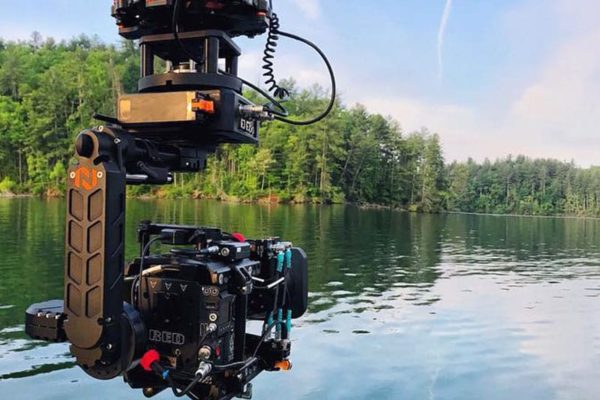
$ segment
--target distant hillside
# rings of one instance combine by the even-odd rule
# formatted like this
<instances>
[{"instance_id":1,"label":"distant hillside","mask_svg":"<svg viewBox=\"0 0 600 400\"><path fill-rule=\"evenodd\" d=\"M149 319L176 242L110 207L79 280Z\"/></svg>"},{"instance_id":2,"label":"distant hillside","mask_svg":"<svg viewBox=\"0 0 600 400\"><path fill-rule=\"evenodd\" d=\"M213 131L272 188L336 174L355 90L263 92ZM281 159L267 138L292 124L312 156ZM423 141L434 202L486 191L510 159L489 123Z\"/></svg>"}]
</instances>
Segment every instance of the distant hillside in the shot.
<instances>
[{"instance_id":1,"label":"distant hillside","mask_svg":"<svg viewBox=\"0 0 600 400\"><path fill-rule=\"evenodd\" d=\"M394 120L366 112L363 106L345 107L339 101L331 117L314 126L298 127L272 122L262 128L260 146L224 146L210 159L208 170L202 174L177 174L175 185L160 188L140 186L129 190L132 195L156 195L172 197L206 197L231 199L309 202L350 202L376 204L418 211L433 212L445 210L546 215L600 215L600 168L581 169L572 164L551 160L531 160L522 156L484 163L467 162L445 165L438 136L425 131L406 134ZM108 46L84 36L60 43L52 40L16 43L0 41L0 192L23 192L39 194L58 194L63 192L66 167L71 158L74 136L84 128L98 124L91 117L94 112L114 114L115 99L118 93L135 91L138 71L138 54L132 43L123 43L122 47ZM317 87L302 91L289 82L294 95L287 105L295 116L313 116L327 102L327 93Z\"/></svg>"}]
</instances>

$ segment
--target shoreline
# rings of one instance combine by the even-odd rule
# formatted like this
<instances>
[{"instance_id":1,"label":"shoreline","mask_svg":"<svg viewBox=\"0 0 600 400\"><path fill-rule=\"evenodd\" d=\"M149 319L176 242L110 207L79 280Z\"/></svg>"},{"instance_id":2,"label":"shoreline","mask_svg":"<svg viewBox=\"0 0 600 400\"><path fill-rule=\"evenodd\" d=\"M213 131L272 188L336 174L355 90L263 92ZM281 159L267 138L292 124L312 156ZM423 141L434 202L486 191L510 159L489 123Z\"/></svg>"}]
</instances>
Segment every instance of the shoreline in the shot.
<instances>
[{"instance_id":1,"label":"shoreline","mask_svg":"<svg viewBox=\"0 0 600 400\"><path fill-rule=\"evenodd\" d=\"M9 198L7 199L14 198L19 198L38 197L46 197L44 196L37 196L33 194L29 193L23 193L17 194L10 192L0 192L0 198Z\"/></svg>"},{"instance_id":2,"label":"shoreline","mask_svg":"<svg viewBox=\"0 0 600 400\"><path fill-rule=\"evenodd\" d=\"M272 196L255 199L246 199L234 196L226 198L206 196L196 196L169 198L165 196L161 196L145 194L140 196L127 196L127 199L144 201L163 200L185 200L200 201L205 200L233 204L250 204L273 205L310 205L331 206L336 205L356 207L362 210L385 210L419 214L426 214L451 215L455 214L464 215L471 215L497 217L521 217L544 218L575 219L579 219L600 220L600 216L572 215L562 215L558 214L552 215L518 214L512 213L491 213L449 210L443 210L436 212L413 211L406 208L388 205L373 203L334 202L326 201L282 201L276 196ZM64 195L49 194L39 195L31 193L22 193L0 192L0 199L38 198L41 199L64 199Z\"/></svg>"}]
</instances>

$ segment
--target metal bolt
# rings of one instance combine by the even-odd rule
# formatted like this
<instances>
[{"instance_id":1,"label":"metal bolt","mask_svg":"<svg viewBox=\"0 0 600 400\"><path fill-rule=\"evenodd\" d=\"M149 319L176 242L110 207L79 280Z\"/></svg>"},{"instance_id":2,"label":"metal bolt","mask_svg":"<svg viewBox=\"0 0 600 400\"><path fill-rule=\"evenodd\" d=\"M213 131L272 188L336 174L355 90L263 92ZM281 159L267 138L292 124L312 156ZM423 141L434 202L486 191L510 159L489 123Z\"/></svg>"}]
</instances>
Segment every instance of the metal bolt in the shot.
<instances>
[{"instance_id":1,"label":"metal bolt","mask_svg":"<svg viewBox=\"0 0 600 400\"><path fill-rule=\"evenodd\" d=\"M115 138L114 141L114 143L118 145L119 143L120 145L121 141L119 138Z\"/></svg>"},{"instance_id":2,"label":"metal bolt","mask_svg":"<svg viewBox=\"0 0 600 400\"><path fill-rule=\"evenodd\" d=\"M112 322L112 318L111 317L107 317L105 321L106 324L108 324Z\"/></svg>"},{"instance_id":3,"label":"metal bolt","mask_svg":"<svg viewBox=\"0 0 600 400\"><path fill-rule=\"evenodd\" d=\"M218 318L217 314L216 313L213 313L209 314L209 319L211 322L215 322Z\"/></svg>"},{"instance_id":4,"label":"metal bolt","mask_svg":"<svg viewBox=\"0 0 600 400\"><path fill-rule=\"evenodd\" d=\"M106 349L108 350L112 350L113 346L111 343L109 343L106 345Z\"/></svg>"},{"instance_id":5,"label":"metal bolt","mask_svg":"<svg viewBox=\"0 0 600 400\"><path fill-rule=\"evenodd\" d=\"M105 131L104 130L104 125L103 127L102 125L98 127L98 131L101 132Z\"/></svg>"},{"instance_id":6,"label":"metal bolt","mask_svg":"<svg viewBox=\"0 0 600 400\"><path fill-rule=\"evenodd\" d=\"M182 353L180 349L178 348L176 349L175 349L174 353L176 356L180 356Z\"/></svg>"},{"instance_id":7,"label":"metal bolt","mask_svg":"<svg viewBox=\"0 0 600 400\"><path fill-rule=\"evenodd\" d=\"M103 177L103 173L102 171L98 171L97 173L97 177L98 179L102 179Z\"/></svg>"},{"instance_id":8,"label":"metal bolt","mask_svg":"<svg viewBox=\"0 0 600 400\"><path fill-rule=\"evenodd\" d=\"M225 257L226 257L230 254L230 250L227 248L222 248L221 251L221 255Z\"/></svg>"},{"instance_id":9,"label":"metal bolt","mask_svg":"<svg viewBox=\"0 0 600 400\"><path fill-rule=\"evenodd\" d=\"M70 172L69 176L71 179L75 179L76 175L76 173L74 172Z\"/></svg>"}]
</instances>

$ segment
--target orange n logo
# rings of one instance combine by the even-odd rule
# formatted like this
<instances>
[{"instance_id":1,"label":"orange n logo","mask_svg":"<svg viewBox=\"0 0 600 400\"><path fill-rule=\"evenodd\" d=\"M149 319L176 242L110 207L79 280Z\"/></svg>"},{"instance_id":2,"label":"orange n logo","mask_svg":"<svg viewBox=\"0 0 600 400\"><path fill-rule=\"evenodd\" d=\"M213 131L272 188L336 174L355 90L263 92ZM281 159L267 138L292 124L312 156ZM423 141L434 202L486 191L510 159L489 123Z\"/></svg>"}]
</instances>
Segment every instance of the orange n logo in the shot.
<instances>
[{"instance_id":1,"label":"orange n logo","mask_svg":"<svg viewBox=\"0 0 600 400\"><path fill-rule=\"evenodd\" d=\"M79 167L74 173L74 187L83 189L89 191L93 189L97 186L98 182L98 175L96 170L84 167Z\"/></svg>"}]
</instances>

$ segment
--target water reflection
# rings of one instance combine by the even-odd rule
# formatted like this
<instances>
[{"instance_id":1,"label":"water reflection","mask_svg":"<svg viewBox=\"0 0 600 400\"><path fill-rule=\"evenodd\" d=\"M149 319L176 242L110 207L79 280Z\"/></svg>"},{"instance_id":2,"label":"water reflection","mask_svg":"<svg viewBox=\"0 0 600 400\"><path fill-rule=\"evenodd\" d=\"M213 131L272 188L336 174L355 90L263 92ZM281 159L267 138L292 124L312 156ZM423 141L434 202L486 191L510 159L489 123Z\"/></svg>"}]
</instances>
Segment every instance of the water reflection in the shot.
<instances>
[{"instance_id":1,"label":"water reflection","mask_svg":"<svg viewBox=\"0 0 600 400\"><path fill-rule=\"evenodd\" d=\"M136 223L142 218L177 223L217 226L252 237L279 235L304 246L310 258L310 301L308 314L294 328L294 372L289 375L262 375L255 386L257 399L280 395L290 399L338 398L351 399L504 399L508 398L553 399L592 399L600 389L600 371L595 367L600 361L600 321L593 317L600 309L597 299L600 295L600 221L588 220L460 215L417 215L381 210L361 210L354 207L282 206L245 205L187 201L130 201L127 222L127 257L133 257L138 249L134 243ZM132 398L125 385L117 381L104 384L102 396L96 391L100 386L72 365L66 345L31 342L22 333L23 309L32 302L54 297L61 297L64 203L31 199L0 200L0 348L0 386L18 400L36 383L53 384L41 398L58 399L77 396L88 398Z\"/></svg>"}]
</instances>

